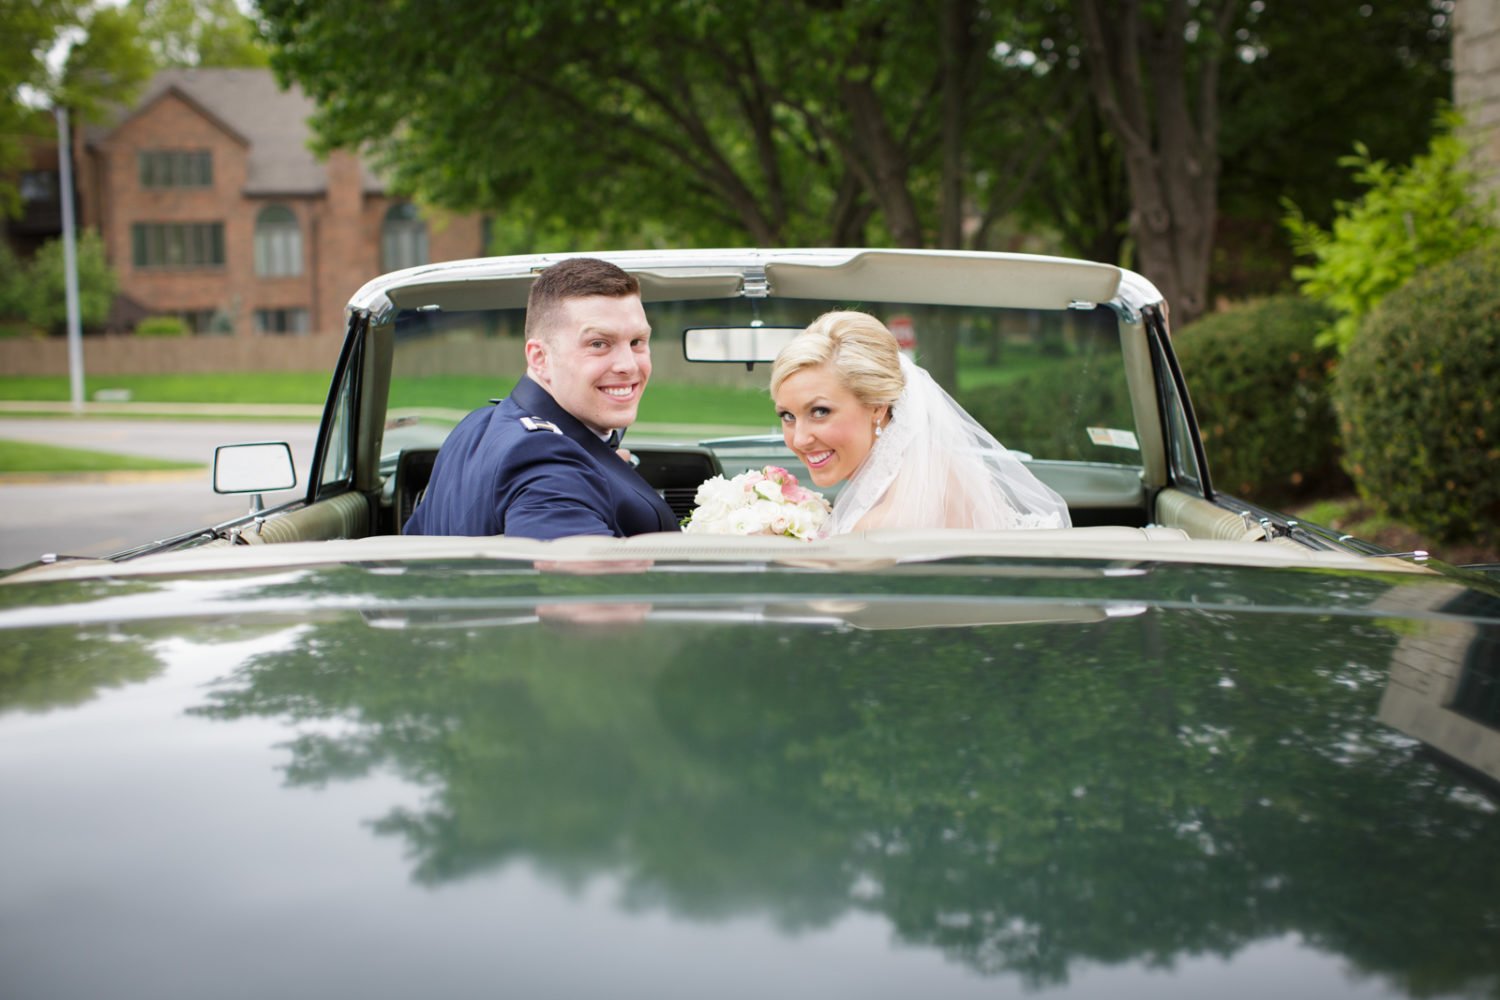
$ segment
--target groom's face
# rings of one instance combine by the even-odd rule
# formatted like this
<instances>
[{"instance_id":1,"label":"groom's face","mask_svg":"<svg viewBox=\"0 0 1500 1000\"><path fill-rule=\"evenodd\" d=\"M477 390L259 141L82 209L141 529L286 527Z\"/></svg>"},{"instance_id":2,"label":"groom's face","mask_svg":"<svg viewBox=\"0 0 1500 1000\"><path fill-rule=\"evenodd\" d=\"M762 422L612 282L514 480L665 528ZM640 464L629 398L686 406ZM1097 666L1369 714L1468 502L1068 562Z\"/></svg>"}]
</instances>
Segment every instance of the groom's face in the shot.
<instances>
[{"instance_id":1,"label":"groom's face","mask_svg":"<svg viewBox=\"0 0 1500 1000\"><path fill-rule=\"evenodd\" d=\"M638 405L651 370L649 346L650 328L639 296L589 296L565 300L555 312L556 319L541 335L526 342L526 353L530 377L545 388L563 408L597 433L628 426L636 420Z\"/></svg>"}]
</instances>

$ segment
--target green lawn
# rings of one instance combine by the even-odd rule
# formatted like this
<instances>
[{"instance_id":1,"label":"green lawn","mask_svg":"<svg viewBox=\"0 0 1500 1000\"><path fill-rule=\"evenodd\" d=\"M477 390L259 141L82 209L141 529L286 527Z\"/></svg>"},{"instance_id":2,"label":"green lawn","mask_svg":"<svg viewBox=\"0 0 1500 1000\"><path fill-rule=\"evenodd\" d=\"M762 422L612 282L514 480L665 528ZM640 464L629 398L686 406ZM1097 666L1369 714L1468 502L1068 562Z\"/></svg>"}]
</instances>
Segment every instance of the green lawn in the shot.
<instances>
[{"instance_id":1,"label":"green lawn","mask_svg":"<svg viewBox=\"0 0 1500 1000\"><path fill-rule=\"evenodd\" d=\"M0 473L84 472L194 469L203 468L201 463L179 462L14 441L0 440Z\"/></svg>"},{"instance_id":2,"label":"green lawn","mask_svg":"<svg viewBox=\"0 0 1500 1000\"><path fill-rule=\"evenodd\" d=\"M133 401L305 404L322 404L328 393L332 372L260 372L174 374L85 377L85 400L101 389L129 389ZM68 376L0 376L0 400L47 401L67 401L72 398Z\"/></svg>"},{"instance_id":3,"label":"green lawn","mask_svg":"<svg viewBox=\"0 0 1500 1000\"><path fill-rule=\"evenodd\" d=\"M131 401L169 403L323 404L329 391L331 372L289 372L255 371L233 372L114 376L85 376L85 400L101 389L129 389ZM659 422L774 423L767 392L654 380L642 404L641 420ZM521 373L393 378L391 401L392 407L441 407L468 410L509 389ZM965 348L959 357L959 386L964 389L1006 382L1059 363L1059 358L1032 353L1023 346L1007 346L998 364L988 365L980 352ZM69 377L61 376L0 376L0 400L66 402L72 398Z\"/></svg>"},{"instance_id":4,"label":"green lawn","mask_svg":"<svg viewBox=\"0 0 1500 1000\"><path fill-rule=\"evenodd\" d=\"M641 421L659 423L701 423L763 425L773 430L776 422L768 393L764 391L694 384L651 381L641 404L638 417ZM421 378L393 378L389 407L443 407L466 410L482 405L489 399L508 390L518 376L436 376Z\"/></svg>"},{"instance_id":5,"label":"green lawn","mask_svg":"<svg viewBox=\"0 0 1500 1000\"><path fill-rule=\"evenodd\" d=\"M959 353L957 377L960 391L986 386L1007 384L1028 375L1045 371L1069 360L1064 356L1041 354L1022 345L1007 345L998 363L991 365L986 362L981 352L975 349L961 348Z\"/></svg>"},{"instance_id":6,"label":"green lawn","mask_svg":"<svg viewBox=\"0 0 1500 1000\"><path fill-rule=\"evenodd\" d=\"M126 389L132 402L153 403L298 404L321 405L329 390L329 372L257 372L85 377L85 399L99 389ZM655 423L709 423L777 427L767 391L653 380L640 408L640 420ZM438 407L466 411L507 390L520 374L450 375L392 379L390 403L391 408ZM959 378L961 388L1003 383L1057 363L1057 359L1008 350L1002 364L987 368L978 357L962 357ZM67 402L71 397L68 377L0 376L0 400Z\"/></svg>"},{"instance_id":7,"label":"green lawn","mask_svg":"<svg viewBox=\"0 0 1500 1000\"><path fill-rule=\"evenodd\" d=\"M133 402L301 403L322 404L329 389L329 375L321 373L246 372L181 375L126 376L86 380L86 398L100 388L129 389ZM766 391L653 381L640 407L642 422L735 424L776 426L771 404ZM452 375L392 379L390 407L441 407L467 411L508 390L517 375ZM67 377L30 377L0 376L0 400L67 401L71 394Z\"/></svg>"}]
</instances>

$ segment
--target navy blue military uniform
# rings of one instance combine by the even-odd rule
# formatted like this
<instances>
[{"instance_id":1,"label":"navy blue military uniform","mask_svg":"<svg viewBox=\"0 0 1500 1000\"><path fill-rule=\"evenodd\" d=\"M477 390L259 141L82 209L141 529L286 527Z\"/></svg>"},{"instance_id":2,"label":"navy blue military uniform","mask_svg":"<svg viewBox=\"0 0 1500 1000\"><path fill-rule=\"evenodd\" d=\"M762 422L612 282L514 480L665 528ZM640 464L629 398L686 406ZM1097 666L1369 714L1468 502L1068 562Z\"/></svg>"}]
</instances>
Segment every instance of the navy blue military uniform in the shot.
<instances>
[{"instance_id":1,"label":"navy blue military uniform","mask_svg":"<svg viewBox=\"0 0 1500 1000\"><path fill-rule=\"evenodd\" d=\"M500 534L545 539L577 535L612 535L617 537L679 529L671 508L610 446L560 406L546 390L524 375L507 399L468 414L441 445L426 492L402 531L406 534L483 536Z\"/></svg>"}]
</instances>

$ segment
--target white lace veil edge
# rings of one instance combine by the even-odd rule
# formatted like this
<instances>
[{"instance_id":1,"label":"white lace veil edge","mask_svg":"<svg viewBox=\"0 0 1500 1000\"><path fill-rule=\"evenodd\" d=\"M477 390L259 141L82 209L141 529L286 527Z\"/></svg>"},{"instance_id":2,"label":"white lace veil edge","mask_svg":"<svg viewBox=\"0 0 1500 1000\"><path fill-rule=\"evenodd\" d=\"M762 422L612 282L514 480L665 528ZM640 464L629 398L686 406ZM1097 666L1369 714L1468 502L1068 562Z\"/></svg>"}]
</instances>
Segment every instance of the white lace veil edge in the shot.
<instances>
[{"instance_id":1,"label":"white lace veil edge","mask_svg":"<svg viewBox=\"0 0 1500 1000\"><path fill-rule=\"evenodd\" d=\"M826 533L832 535L876 527L1010 529L1067 527L1071 524L1065 500L1041 481L934 381L929 373L902 354L900 362L905 386L872 450L838 495Z\"/></svg>"}]
</instances>

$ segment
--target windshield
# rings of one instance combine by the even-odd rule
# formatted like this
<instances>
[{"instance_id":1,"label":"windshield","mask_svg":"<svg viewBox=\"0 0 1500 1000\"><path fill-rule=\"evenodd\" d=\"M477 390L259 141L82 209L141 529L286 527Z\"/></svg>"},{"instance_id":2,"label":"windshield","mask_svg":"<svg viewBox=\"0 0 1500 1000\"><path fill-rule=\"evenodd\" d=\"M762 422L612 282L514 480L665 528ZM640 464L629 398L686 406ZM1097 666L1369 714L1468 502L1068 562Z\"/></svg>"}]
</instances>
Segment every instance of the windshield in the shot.
<instances>
[{"instance_id":1,"label":"windshield","mask_svg":"<svg viewBox=\"0 0 1500 1000\"><path fill-rule=\"evenodd\" d=\"M629 437L636 446L651 442L691 444L714 441L732 449L735 437L781 436L767 388L770 365L686 361L682 346L684 330L704 327L804 326L829 309L863 309L881 318L916 359L943 381L951 371L954 396L1006 445L1038 462L1090 462L1139 467L1140 460L1122 363L1118 317L1107 307L1054 311L778 298L737 298L645 303L652 330L652 379ZM395 353L391 384L386 454L408 447L428 447L468 411L507 394L524 371L524 308L477 311L404 310L395 314Z\"/></svg>"}]
</instances>

